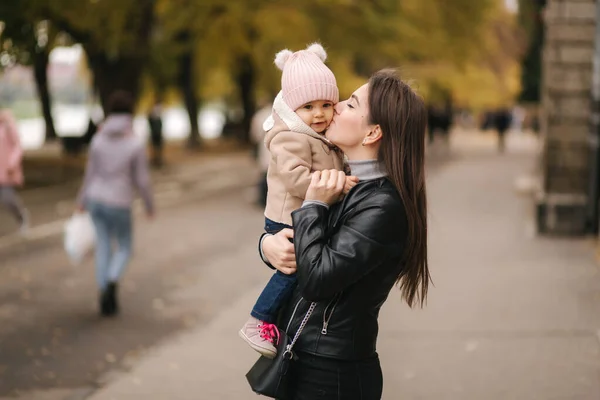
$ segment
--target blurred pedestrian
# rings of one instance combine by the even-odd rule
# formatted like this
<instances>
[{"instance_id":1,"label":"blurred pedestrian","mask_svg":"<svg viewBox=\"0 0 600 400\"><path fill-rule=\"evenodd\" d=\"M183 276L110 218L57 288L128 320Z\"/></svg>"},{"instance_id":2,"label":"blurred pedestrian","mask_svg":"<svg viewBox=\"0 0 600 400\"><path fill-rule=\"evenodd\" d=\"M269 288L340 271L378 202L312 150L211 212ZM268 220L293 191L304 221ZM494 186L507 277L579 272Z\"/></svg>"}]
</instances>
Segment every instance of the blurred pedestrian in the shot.
<instances>
[{"instance_id":1,"label":"blurred pedestrian","mask_svg":"<svg viewBox=\"0 0 600 400\"><path fill-rule=\"evenodd\" d=\"M427 108L428 116L428 138L429 144L433 143L436 131L439 130L444 140L448 143L453 120L453 109L450 100L446 100L443 107L431 105Z\"/></svg>"},{"instance_id":2,"label":"blurred pedestrian","mask_svg":"<svg viewBox=\"0 0 600 400\"><path fill-rule=\"evenodd\" d=\"M512 118L511 111L506 108L502 108L497 111L494 116L494 126L497 132L498 136L498 149L500 153L504 152L505 148L505 135L507 131L511 126Z\"/></svg>"},{"instance_id":3,"label":"blurred pedestrian","mask_svg":"<svg viewBox=\"0 0 600 400\"><path fill-rule=\"evenodd\" d=\"M512 124L513 129L514 129L519 132L522 132L525 118L526 116L526 110L522 107L517 105L513 108L511 112Z\"/></svg>"},{"instance_id":4,"label":"blurred pedestrian","mask_svg":"<svg viewBox=\"0 0 600 400\"><path fill-rule=\"evenodd\" d=\"M22 150L15 120L12 114L8 109L0 110L0 201L14 217L20 225L20 233L27 233L29 222L28 213L16 192L15 188L22 185L24 181L22 166Z\"/></svg>"},{"instance_id":5,"label":"blurred pedestrian","mask_svg":"<svg viewBox=\"0 0 600 400\"><path fill-rule=\"evenodd\" d=\"M146 149L144 142L133 134L133 118L134 100L128 92L117 91L109 98L108 116L101 125L91 144L84 180L77 202L80 211L87 209L90 213L95 226L97 240L95 257L97 283L100 290L100 313L105 316L118 314L117 288L118 282L129 262L132 250L132 204L136 189L141 194L148 219L154 216L154 209ZM112 246L113 239L117 245L114 252Z\"/></svg>"},{"instance_id":6,"label":"blurred pedestrian","mask_svg":"<svg viewBox=\"0 0 600 400\"><path fill-rule=\"evenodd\" d=\"M152 165L158 168L163 165L163 133L162 110L161 102L156 102L148 115L148 119L150 135L150 140L152 148Z\"/></svg>"},{"instance_id":7,"label":"blurred pedestrian","mask_svg":"<svg viewBox=\"0 0 600 400\"><path fill-rule=\"evenodd\" d=\"M267 104L266 106L262 107L256 112L251 121L250 134L251 139L255 147L255 157L260 170L260 177L258 185L258 195L257 204L263 208L266 206L267 193L268 189L267 182L267 172L270 161L270 153L264 144L265 132L263 128L263 124L267 118L271 115L272 104Z\"/></svg>"}]
</instances>

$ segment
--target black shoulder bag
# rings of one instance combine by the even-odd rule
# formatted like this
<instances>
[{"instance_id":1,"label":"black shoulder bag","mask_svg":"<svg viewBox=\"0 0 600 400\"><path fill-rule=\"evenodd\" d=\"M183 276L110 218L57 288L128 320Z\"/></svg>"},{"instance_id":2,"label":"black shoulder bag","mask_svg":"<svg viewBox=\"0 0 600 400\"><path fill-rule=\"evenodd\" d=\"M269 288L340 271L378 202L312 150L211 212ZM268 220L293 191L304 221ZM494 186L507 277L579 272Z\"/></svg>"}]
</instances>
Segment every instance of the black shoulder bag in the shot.
<instances>
[{"instance_id":1,"label":"black shoulder bag","mask_svg":"<svg viewBox=\"0 0 600 400\"><path fill-rule=\"evenodd\" d=\"M271 359L261 356L248 372L246 377L253 391L261 395L282 400L286 399L288 392L288 373L290 362L296 357L292 351L294 345L312 313L317 303L313 301L290 344L290 339L286 332L279 330L279 341L277 345L277 354L275 358Z\"/></svg>"}]
</instances>

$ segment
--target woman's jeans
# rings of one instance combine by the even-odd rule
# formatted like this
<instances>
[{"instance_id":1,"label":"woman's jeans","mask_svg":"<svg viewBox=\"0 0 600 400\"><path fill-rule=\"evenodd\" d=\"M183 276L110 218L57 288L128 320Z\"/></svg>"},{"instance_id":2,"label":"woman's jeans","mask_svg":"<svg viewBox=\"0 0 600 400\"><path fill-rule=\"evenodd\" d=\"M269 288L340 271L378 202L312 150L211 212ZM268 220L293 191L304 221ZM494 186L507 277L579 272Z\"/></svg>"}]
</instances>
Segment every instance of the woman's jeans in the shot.
<instances>
[{"instance_id":1,"label":"woman's jeans","mask_svg":"<svg viewBox=\"0 0 600 400\"><path fill-rule=\"evenodd\" d=\"M109 283L117 282L123 273L130 259L132 248L132 217L130 208L122 208L110 206L96 202L88 202L87 207L94 224L96 233L96 276L98 285L100 290L104 290ZM113 251L113 241L116 246Z\"/></svg>"},{"instance_id":2,"label":"woman's jeans","mask_svg":"<svg viewBox=\"0 0 600 400\"><path fill-rule=\"evenodd\" d=\"M6 185L0 185L0 203L3 204L19 223L25 223L26 213L21 201L16 192L14 187Z\"/></svg>"},{"instance_id":3,"label":"woman's jeans","mask_svg":"<svg viewBox=\"0 0 600 400\"><path fill-rule=\"evenodd\" d=\"M251 316L268 323L275 323L277 318L277 314L281 306L292 293L296 283L296 278L295 274L289 275L284 274L277 270L272 276L260 295L251 312ZM265 219L265 230L267 233L274 234L286 228L293 228L285 224L275 222L269 219Z\"/></svg>"},{"instance_id":4,"label":"woman's jeans","mask_svg":"<svg viewBox=\"0 0 600 400\"><path fill-rule=\"evenodd\" d=\"M368 360L354 361L344 361L298 352L298 360L292 362L289 372L289 399L296 400L381 400L383 388L383 377L378 355Z\"/></svg>"}]
</instances>

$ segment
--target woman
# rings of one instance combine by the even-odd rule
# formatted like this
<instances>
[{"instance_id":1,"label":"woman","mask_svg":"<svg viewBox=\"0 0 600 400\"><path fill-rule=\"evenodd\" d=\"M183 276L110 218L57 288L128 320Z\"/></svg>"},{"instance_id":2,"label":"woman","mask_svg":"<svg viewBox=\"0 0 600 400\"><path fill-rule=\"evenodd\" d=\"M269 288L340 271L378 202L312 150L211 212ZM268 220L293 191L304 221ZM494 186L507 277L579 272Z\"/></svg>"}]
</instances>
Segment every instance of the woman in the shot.
<instances>
[{"instance_id":1,"label":"woman","mask_svg":"<svg viewBox=\"0 0 600 400\"><path fill-rule=\"evenodd\" d=\"M135 190L139 190L144 202L147 215L151 219L154 211L148 164L144 143L133 134L133 98L127 92L117 91L110 97L107 117L92 141L83 185L78 198L79 211L88 210L94 223L97 238L96 249L96 275L100 293L100 311L103 316L118 314L117 285L130 259L132 246L132 205ZM112 240L117 242L116 251L112 250Z\"/></svg>"},{"instance_id":2,"label":"woman","mask_svg":"<svg viewBox=\"0 0 600 400\"><path fill-rule=\"evenodd\" d=\"M0 110L0 201L9 211L19 223L21 233L26 233L28 226L28 214L14 188L23 184L23 173L21 165L22 159L22 151L16 125L12 113L8 110Z\"/></svg>"},{"instance_id":3,"label":"woman","mask_svg":"<svg viewBox=\"0 0 600 400\"><path fill-rule=\"evenodd\" d=\"M333 122L326 136L347 155L351 172L361 180L341 202L337 203L344 186L344 173L337 171L324 171L314 174L303 207L292 213L294 232L287 230L272 236L264 235L261 241L262 253L266 261L284 273L297 273L298 287L283 316L280 326L291 336L297 331L312 301L318 303L293 349L299 356L290 370L291 383L289 397L296 400L313 399L352 399L373 400L381 398L383 385L382 374L376 348L379 310L395 284L399 284L404 299L411 306L424 303L430 278L427 259L427 230L424 158L426 111L423 101L390 70L375 73L368 83L356 90L349 99L338 104ZM287 240L293 236L294 245Z\"/></svg>"}]
</instances>

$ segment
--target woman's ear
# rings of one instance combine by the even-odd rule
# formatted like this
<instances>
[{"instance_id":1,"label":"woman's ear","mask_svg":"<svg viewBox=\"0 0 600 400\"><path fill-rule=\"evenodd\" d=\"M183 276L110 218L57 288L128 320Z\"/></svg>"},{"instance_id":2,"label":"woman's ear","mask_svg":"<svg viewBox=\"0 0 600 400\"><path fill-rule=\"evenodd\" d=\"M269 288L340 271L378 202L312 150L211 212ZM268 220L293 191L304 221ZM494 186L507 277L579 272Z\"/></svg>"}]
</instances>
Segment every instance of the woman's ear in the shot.
<instances>
[{"instance_id":1,"label":"woman's ear","mask_svg":"<svg viewBox=\"0 0 600 400\"><path fill-rule=\"evenodd\" d=\"M379 124L375 125L374 125L363 141L363 145L374 144L381 140L382 136L382 132Z\"/></svg>"}]
</instances>

